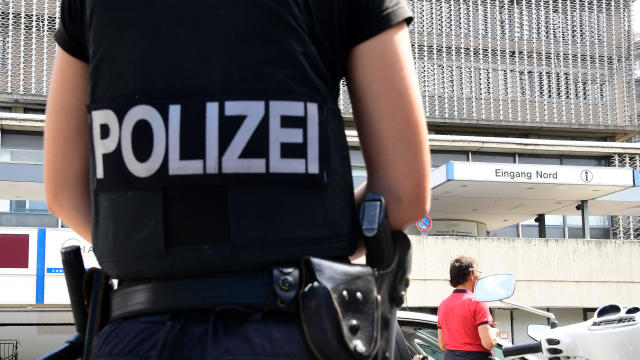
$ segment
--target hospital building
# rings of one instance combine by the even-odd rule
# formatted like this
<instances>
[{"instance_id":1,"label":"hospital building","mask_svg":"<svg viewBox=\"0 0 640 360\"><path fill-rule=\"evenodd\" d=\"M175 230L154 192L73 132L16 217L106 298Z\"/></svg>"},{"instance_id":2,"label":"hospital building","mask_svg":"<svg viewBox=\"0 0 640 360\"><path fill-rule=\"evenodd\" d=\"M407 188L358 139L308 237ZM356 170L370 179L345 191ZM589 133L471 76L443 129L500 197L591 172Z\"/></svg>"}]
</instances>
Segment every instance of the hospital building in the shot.
<instances>
[{"instance_id":1,"label":"hospital building","mask_svg":"<svg viewBox=\"0 0 640 360\"><path fill-rule=\"evenodd\" d=\"M610 302L625 306L640 305L640 129L640 34L634 33L631 0L406 0L415 17L409 29L417 74L428 124L432 164L431 177L432 209L424 224L407 229L413 244L411 283L405 306L408 310L435 313L438 305L452 290L448 283L449 261L462 254L477 258L483 274L510 273L516 277L516 292L510 300L555 313L562 326L590 318L597 307ZM61 246L80 244L88 266L98 265L91 247L46 209L43 181L43 148L44 112L55 48L53 34L59 22L59 0L0 0L0 342L20 341L20 358L34 358L58 345L75 332L59 258ZM545 319L497 302L489 304L501 328L500 337L517 344L528 342L527 324L546 323ZM343 83L340 99L355 186L367 178L347 90Z\"/></svg>"}]
</instances>

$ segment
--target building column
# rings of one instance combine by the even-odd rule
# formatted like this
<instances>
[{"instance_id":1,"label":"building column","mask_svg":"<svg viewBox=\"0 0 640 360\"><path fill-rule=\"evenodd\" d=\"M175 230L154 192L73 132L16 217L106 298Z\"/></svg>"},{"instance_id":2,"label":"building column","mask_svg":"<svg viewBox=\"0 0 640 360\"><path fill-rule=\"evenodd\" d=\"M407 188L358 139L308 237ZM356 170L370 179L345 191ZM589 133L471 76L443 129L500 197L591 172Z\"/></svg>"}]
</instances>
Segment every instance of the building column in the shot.
<instances>
[{"instance_id":1,"label":"building column","mask_svg":"<svg viewBox=\"0 0 640 360\"><path fill-rule=\"evenodd\" d=\"M538 214L536 218L533 220L538 224L538 228L539 238L546 238L546 228L545 215L543 214Z\"/></svg>"},{"instance_id":2,"label":"building column","mask_svg":"<svg viewBox=\"0 0 640 360\"><path fill-rule=\"evenodd\" d=\"M582 222L582 226L583 238L588 239L590 238L589 214L588 209L588 200L582 200L580 204L576 206L576 209L581 211Z\"/></svg>"}]
</instances>

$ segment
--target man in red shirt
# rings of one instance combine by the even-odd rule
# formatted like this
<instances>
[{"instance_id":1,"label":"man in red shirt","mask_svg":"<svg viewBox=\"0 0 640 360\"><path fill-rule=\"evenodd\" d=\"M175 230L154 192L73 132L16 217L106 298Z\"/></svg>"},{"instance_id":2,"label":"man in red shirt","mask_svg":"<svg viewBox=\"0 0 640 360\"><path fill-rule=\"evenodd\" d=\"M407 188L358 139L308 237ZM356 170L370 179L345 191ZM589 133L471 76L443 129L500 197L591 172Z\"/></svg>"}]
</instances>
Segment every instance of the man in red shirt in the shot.
<instances>
[{"instance_id":1,"label":"man in red shirt","mask_svg":"<svg viewBox=\"0 0 640 360\"><path fill-rule=\"evenodd\" d=\"M494 359L492 349L497 344L497 329L493 327L494 322L486 303L475 300L473 293L475 284L479 277L477 262L472 258L464 256L459 256L450 263L450 285L455 288L452 294L441 303L438 309L438 339L440 347L445 353L445 360L481 360Z\"/></svg>"}]
</instances>

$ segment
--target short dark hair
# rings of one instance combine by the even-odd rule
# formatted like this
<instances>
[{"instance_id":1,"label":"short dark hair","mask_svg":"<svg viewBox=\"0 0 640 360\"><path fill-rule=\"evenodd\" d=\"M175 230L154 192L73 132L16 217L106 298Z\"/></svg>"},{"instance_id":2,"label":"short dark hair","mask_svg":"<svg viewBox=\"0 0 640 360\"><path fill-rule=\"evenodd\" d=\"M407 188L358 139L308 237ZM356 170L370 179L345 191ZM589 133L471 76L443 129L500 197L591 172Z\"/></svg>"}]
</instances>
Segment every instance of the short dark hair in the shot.
<instances>
[{"instance_id":1,"label":"short dark hair","mask_svg":"<svg viewBox=\"0 0 640 360\"><path fill-rule=\"evenodd\" d=\"M465 256L459 256L453 260L450 265L450 285L454 288L466 282L468 278L471 273L471 271L475 270L477 263L473 258Z\"/></svg>"}]
</instances>

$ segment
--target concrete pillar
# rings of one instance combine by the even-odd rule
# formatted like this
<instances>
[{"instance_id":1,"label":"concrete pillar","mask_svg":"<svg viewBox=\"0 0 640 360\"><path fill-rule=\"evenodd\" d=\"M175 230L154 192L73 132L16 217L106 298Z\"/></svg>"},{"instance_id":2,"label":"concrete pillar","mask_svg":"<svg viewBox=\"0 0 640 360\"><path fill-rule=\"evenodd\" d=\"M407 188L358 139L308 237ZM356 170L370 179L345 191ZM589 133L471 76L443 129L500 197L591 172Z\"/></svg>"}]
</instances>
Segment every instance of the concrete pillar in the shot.
<instances>
[{"instance_id":1,"label":"concrete pillar","mask_svg":"<svg viewBox=\"0 0 640 360\"><path fill-rule=\"evenodd\" d=\"M546 238L546 226L545 215L543 214L538 214L536 218L535 217L535 222L538 223L538 228L539 238Z\"/></svg>"},{"instance_id":2,"label":"concrete pillar","mask_svg":"<svg viewBox=\"0 0 640 360\"><path fill-rule=\"evenodd\" d=\"M581 203L577 207L578 210L581 210L582 224L583 238L588 239L590 238L589 214L588 209L588 200L582 200Z\"/></svg>"}]
</instances>

